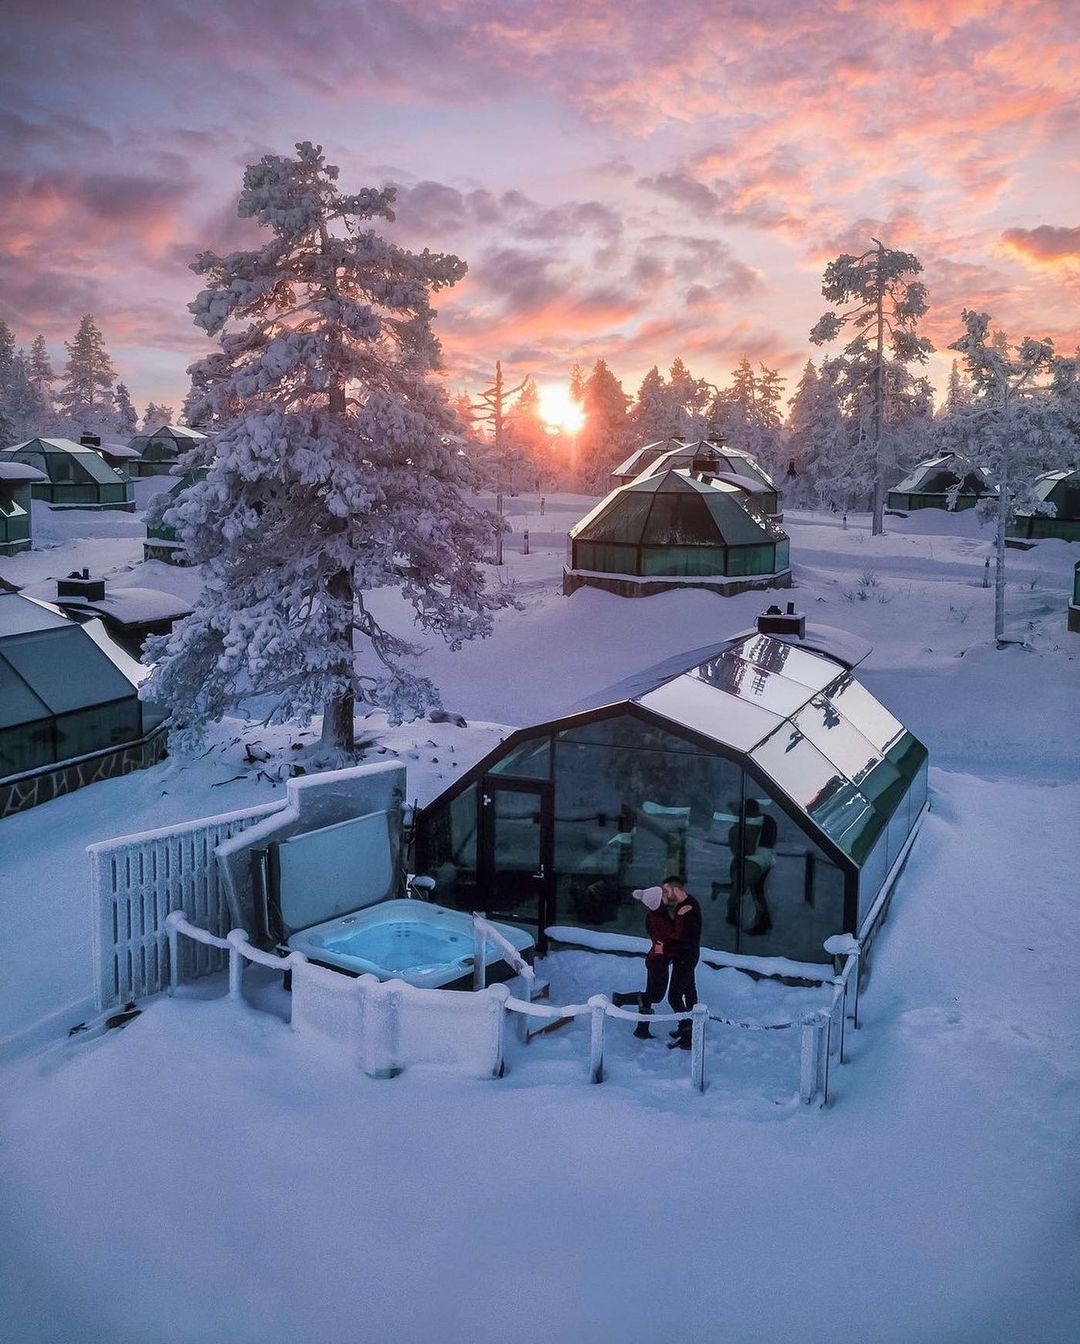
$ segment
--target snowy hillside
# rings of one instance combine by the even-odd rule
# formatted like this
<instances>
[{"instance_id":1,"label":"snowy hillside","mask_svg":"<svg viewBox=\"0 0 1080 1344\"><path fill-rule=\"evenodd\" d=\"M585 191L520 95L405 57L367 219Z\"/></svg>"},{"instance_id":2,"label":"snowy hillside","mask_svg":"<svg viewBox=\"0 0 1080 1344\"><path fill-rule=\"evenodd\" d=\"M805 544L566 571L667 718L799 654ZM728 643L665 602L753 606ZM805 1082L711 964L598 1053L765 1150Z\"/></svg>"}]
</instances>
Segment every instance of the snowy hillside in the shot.
<instances>
[{"instance_id":1,"label":"snowy hillside","mask_svg":"<svg viewBox=\"0 0 1080 1344\"><path fill-rule=\"evenodd\" d=\"M502 1081L467 1082L414 1070L381 1082L303 1050L277 1017L198 997L155 1002L128 1028L72 1046L61 1035L89 1009L88 842L278 797L283 787L243 761L243 743L305 740L229 721L204 755L90 787L3 823L0 1038L8 1041L0 1099L0 1302L11 1339L106 1344L323 1339L598 1342L833 1340L842 1332L878 1344L985 1344L1074 1340L1080 1316L1077 1117L1080 1112L1080 922L1074 881L1079 826L1080 638L1064 630L1076 546L1051 541L1010 557L1009 621L1028 647L993 648L993 590L981 587L991 540L972 515L917 514L872 539L866 519L788 513L796 601L811 620L847 628L875 645L859 675L931 750L931 808L902 877L829 1109L799 1107L787 1058L711 1040L708 1092L691 1093L680 1053L618 1034L607 1085L584 1082L582 1023L538 1046ZM421 803L486 752L509 727L548 718L632 671L748 627L771 595L677 592L634 602L586 589L564 599L558 588L567 530L589 501L514 499L503 579L514 580L522 607L501 612L493 635L454 654L434 644L422 665L469 727L421 721L389 731L380 715L364 724L371 759L398 752ZM52 514L35 505L40 551L0 561L0 576L43 596L49 579L85 563L123 584L192 594L196 573L142 562L137 516ZM757 1017L794 1011L795 992L725 972L704 988L712 1004ZM554 986L569 997L611 988L630 969L560 953L549 967ZM404 607L387 591L370 603L378 618L404 632Z\"/></svg>"}]
</instances>

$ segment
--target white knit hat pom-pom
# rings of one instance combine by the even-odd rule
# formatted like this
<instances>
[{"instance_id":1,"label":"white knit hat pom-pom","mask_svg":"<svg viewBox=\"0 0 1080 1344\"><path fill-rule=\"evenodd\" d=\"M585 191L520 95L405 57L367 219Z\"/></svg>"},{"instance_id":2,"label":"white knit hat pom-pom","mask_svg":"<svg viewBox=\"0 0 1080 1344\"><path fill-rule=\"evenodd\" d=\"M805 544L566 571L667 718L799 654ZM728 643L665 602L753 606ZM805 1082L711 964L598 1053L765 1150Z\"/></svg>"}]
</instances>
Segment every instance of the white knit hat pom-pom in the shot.
<instances>
[{"instance_id":1,"label":"white knit hat pom-pom","mask_svg":"<svg viewBox=\"0 0 1080 1344\"><path fill-rule=\"evenodd\" d=\"M651 911L657 910L661 903L663 889L659 886L654 886L643 889L634 889L632 893L633 899L638 900Z\"/></svg>"}]
</instances>

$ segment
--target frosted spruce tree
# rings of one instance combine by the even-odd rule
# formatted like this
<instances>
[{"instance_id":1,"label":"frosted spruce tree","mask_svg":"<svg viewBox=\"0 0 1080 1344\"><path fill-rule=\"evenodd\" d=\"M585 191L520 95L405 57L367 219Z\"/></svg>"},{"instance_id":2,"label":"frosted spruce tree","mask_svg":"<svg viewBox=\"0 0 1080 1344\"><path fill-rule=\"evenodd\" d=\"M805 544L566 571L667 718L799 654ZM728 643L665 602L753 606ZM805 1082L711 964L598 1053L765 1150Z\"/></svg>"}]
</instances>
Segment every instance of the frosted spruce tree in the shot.
<instances>
[{"instance_id":1,"label":"frosted spruce tree","mask_svg":"<svg viewBox=\"0 0 1080 1344\"><path fill-rule=\"evenodd\" d=\"M925 362L933 347L929 340L916 335L917 322L928 310L926 287L915 278L923 268L915 255L887 248L874 238L874 247L857 257L844 253L825 267L822 295L837 307L820 318L811 331L810 340L817 345L832 343L846 327L856 332L838 359L845 376L849 399L861 409L868 408L860 434L872 462L872 535L883 534L886 465L885 448L891 412L896 400L889 394L897 383L895 368Z\"/></svg>"},{"instance_id":2,"label":"frosted spruce tree","mask_svg":"<svg viewBox=\"0 0 1080 1344\"><path fill-rule=\"evenodd\" d=\"M175 413L172 407L151 401L147 405L144 412L142 426L143 431L147 433L153 433L166 426L173 424Z\"/></svg>"},{"instance_id":3,"label":"frosted spruce tree","mask_svg":"<svg viewBox=\"0 0 1080 1344\"><path fill-rule=\"evenodd\" d=\"M986 471L998 494L979 508L995 522L995 639L1001 641L1005 633L1006 563L1006 530L1018 507L1039 510L1044 506L1032 496L1035 479L1044 471L1069 464L1078 444L1069 427L1063 396L1072 378L1075 363L1055 356L1051 340L1024 339L1011 351L1005 339L990 335L990 316L965 309L961 315L966 332L948 347L964 356L971 387L970 400L940 421L937 436L940 448L960 454Z\"/></svg>"},{"instance_id":4,"label":"frosted spruce tree","mask_svg":"<svg viewBox=\"0 0 1080 1344\"><path fill-rule=\"evenodd\" d=\"M629 401L619 381L603 359L598 359L582 389L583 425L578 437L578 471L586 488L607 490L609 474L626 448L628 423L627 408Z\"/></svg>"},{"instance_id":5,"label":"frosted spruce tree","mask_svg":"<svg viewBox=\"0 0 1080 1344\"><path fill-rule=\"evenodd\" d=\"M63 383L56 398L60 413L70 424L72 429L86 429L98 432L114 429L113 395L117 377L104 343L104 336L90 313L82 318L73 340L64 344L68 354Z\"/></svg>"},{"instance_id":6,"label":"frosted spruce tree","mask_svg":"<svg viewBox=\"0 0 1080 1344\"><path fill-rule=\"evenodd\" d=\"M367 603L369 590L396 587L413 611L419 630L440 634L452 646L490 631L493 610L510 599L486 590L481 565L493 522L467 502L471 471L446 436L460 428L432 374L439 364L430 295L459 281L467 267L455 256L408 252L383 239L367 222L392 218L393 188L342 193L320 147L304 141L293 158L269 155L246 170L238 211L271 231L265 247L221 257L204 252L192 267L209 282L190 307L199 326L219 339L221 349L189 370L204 399L192 407L198 420L223 426L182 461L186 468L205 465L209 473L164 514L203 573L204 591L193 614L150 652L157 661L148 691L169 705L178 729L189 740L247 695L272 696L271 722L322 716L321 762L342 761L354 751L354 705L382 706L395 723L439 704L435 685L402 667L401 659L419 650L381 626Z\"/></svg>"},{"instance_id":7,"label":"frosted spruce tree","mask_svg":"<svg viewBox=\"0 0 1080 1344\"><path fill-rule=\"evenodd\" d=\"M137 428L138 416L125 383L120 381L116 386L114 394L114 410L117 432L126 437L134 435Z\"/></svg>"},{"instance_id":8,"label":"frosted spruce tree","mask_svg":"<svg viewBox=\"0 0 1080 1344\"><path fill-rule=\"evenodd\" d=\"M49 428L55 412L53 385L56 379L43 334L37 334L31 343L29 358L29 375L40 400L45 428Z\"/></svg>"}]
</instances>

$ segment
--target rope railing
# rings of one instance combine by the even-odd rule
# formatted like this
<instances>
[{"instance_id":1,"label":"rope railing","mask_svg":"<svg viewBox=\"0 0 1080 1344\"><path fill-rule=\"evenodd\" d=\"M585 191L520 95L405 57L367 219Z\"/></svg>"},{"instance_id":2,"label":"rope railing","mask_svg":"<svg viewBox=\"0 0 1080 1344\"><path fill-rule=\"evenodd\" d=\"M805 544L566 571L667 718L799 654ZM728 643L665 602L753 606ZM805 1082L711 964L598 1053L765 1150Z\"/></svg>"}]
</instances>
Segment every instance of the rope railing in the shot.
<instances>
[{"instance_id":1,"label":"rope railing","mask_svg":"<svg viewBox=\"0 0 1080 1344\"><path fill-rule=\"evenodd\" d=\"M487 994L497 990L503 1023L511 1014L550 1021L565 1021L588 1016L590 1021L589 1079L594 1083L604 1082L607 1019L655 1024L691 1022L690 1081L694 1090L702 1094L706 1089L705 1066L706 1025L710 1020L728 1028L753 1031L800 1030L800 1101L827 1105L835 1017L839 1008L839 1060L844 1063L843 1036L849 985L854 980L857 992L858 944L845 950L846 958L844 968L832 981L831 1007L813 1010L783 1023L748 1022L713 1014L700 1002L687 1012L645 1013L618 1005L602 994L592 996L586 1003L554 1005L513 997L504 985L494 986ZM233 929L223 939L189 922L182 912L174 911L166 919L170 960L168 993L174 994L180 983L180 936L228 951L229 958L228 997L235 1000L242 999L244 962L251 962L282 973L308 965L308 958L297 951L283 957L252 946L244 929ZM480 918L475 923L486 938L490 925ZM502 1072L503 1051L500 1038L498 1077ZM441 990L415 990L419 994L439 995ZM516 960L521 960L517 950L505 944ZM533 968L527 966L526 982L533 979Z\"/></svg>"},{"instance_id":2,"label":"rope railing","mask_svg":"<svg viewBox=\"0 0 1080 1344\"><path fill-rule=\"evenodd\" d=\"M505 959L515 971L531 984L535 979L535 972L509 940L479 913L473 912L472 920L474 947L473 970L473 988L477 991L486 987L486 957L485 944L489 941L494 943L501 956L495 960Z\"/></svg>"}]
</instances>

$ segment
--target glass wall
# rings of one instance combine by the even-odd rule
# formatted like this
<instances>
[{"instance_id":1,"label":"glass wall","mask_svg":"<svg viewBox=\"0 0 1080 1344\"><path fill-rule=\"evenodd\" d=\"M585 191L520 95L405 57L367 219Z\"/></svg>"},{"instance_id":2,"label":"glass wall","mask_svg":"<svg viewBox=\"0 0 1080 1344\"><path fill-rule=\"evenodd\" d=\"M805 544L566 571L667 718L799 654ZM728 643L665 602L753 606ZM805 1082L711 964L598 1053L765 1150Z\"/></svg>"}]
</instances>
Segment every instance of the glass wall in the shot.
<instances>
[{"instance_id":1,"label":"glass wall","mask_svg":"<svg viewBox=\"0 0 1080 1344\"><path fill-rule=\"evenodd\" d=\"M821 961L823 939L843 929L843 874L823 852L736 763L627 715L567 729L555 736L555 872L556 922L638 935L644 932L645 909L629 895L634 888L658 884L670 873L684 872L688 889L703 909L703 944L721 950ZM766 932L750 935L749 928L766 926Z\"/></svg>"},{"instance_id":2,"label":"glass wall","mask_svg":"<svg viewBox=\"0 0 1080 1344\"><path fill-rule=\"evenodd\" d=\"M437 884L432 898L439 904L467 910L478 909L477 880L477 830L479 799L479 786L471 784L447 803L433 808L424 820L424 850L419 856L425 873L434 878Z\"/></svg>"}]
</instances>

